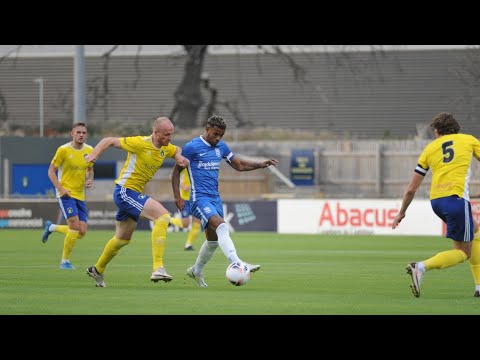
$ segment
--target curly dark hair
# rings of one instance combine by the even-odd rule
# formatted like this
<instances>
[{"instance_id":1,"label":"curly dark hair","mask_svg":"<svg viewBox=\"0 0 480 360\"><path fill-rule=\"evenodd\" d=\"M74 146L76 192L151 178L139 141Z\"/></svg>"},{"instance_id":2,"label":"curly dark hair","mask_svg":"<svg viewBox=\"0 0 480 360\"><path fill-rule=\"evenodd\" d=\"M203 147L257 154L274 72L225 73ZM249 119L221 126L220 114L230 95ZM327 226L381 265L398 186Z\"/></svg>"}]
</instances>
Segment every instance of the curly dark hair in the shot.
<instances>
[{"instance_id":1,"label":"curly dark hair","mask_svg":"<svg viewBox=\"0 0 480 360\"><path fill-rule=\"evenodd\" d=\"M227 125L225 120L221 116L217 115L212 115L207 121L207 127L214 128L212 127L217 127L221 129L226 129L226 127Z\"/></svg>"},{"instance_id":2,"label":"curly dark hair","mask_svg":"<svg viewBox=\"0 0 480 360\"><path fill-rule=\"evenodd\" d=\"M457 134L460 130L461 127L457 120L454 118L452 114L445 112L441 112L434 117L431 122L430 127L435 130L436 129L439 135L453 134Z\"/></svg>"}]
</instances>

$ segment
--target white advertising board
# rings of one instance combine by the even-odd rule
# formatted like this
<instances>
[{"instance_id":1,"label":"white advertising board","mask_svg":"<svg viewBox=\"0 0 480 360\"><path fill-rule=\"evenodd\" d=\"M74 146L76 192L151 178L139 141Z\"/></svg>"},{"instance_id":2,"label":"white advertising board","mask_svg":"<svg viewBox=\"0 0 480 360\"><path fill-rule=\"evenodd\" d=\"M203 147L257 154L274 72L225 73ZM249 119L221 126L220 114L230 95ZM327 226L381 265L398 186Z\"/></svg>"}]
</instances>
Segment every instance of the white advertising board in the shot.
<instances>
[{"instance_id":1,"label":"white advertising board","mask_svg":"<svg viewBox=\"0 0 480 360\"><path fill-rule=\"evenodd\" d=\"M334 234L379 235L442 235L442 222L434 213L428 200L413 200L407 211L406 216L395 230L392 229L392 223L401 205L401 200L361 199L296 200L288 199L280 199L278 203L278 233Z\"/></svg>"}]
</instances>

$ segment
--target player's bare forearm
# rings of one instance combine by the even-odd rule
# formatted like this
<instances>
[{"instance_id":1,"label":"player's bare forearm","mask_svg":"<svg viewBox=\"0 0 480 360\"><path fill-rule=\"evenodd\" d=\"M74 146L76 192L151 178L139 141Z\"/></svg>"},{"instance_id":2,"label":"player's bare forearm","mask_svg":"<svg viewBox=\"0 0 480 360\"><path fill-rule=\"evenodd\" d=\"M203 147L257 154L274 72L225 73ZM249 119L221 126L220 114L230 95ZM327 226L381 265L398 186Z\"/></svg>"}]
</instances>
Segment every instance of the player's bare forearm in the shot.
<instances>
[{"instance_id":1,"label":"player's bare forearm","mask_svg":"<svg viewBox=\"0 0 480 360\"><path fill-rule=\"evenodd\" d=\"M173 193L175 200L176 204L177 203L177 199L181 198L180 195L180 188L179 190L180 184L180 173L183 169L182 167L177 164L175 164L173 168L172 173L171 180Z\"/></svg>"},{"instance_id":2,"label":"player's bare forearm","mask_svg":"<svg viewBox=\"0 0 480 360\"><path fill-rule=\"evenodd\" d=\"M92 168L87 168L87 172L86 176L85 187L89 188L93 186L94 172Z\"/></svg>"},{"instance_id":3,"label":"player's bare forearm","mask_svg":"<svg viewBox=\"0 0 480 360\"><path fill-rule=\"evenodd\" d=\"M406 213L407 208L408 208L412 201L415 195L415 191L407 191L404 195L402 202L402 207L401 205L400 213Z\"/></svg>"},{"instance_id":4,"label":"player's bare forearm","mask_svg":"<svg viewBox=\"0 0 480 360\"><path fill-rule=\"evenodd\" d=\"M235 170L240 171L249 171L261 168L265 168L272 165L275 166L279 163L276 159L269 159L265 161L261 162L257 162L249 161L237 158L234 158L231 164L231 165Z\"/></svg>"},{"instance_id":5,"label":"player's bare forearm","mask_svg":"<svg viewBox=\"0 0 480 360\"><path fill-rule=\"evenodd\" d=\"M180 193L180 173L183 169L183 167L178 165L179 164L175 164L173 169L171 178L173 194L174 196L174 201L177 207L180 211L183 211L185 205L184 202L183 198L181 198Z\"/></svg>"},{"instance_id":6,"label":"player's bare forearm","mask_svg":"<svg viewBox=\"0 0 480 360\"><path fill-rule=\"evenodd\" d=\"M121 148L121 146L119 138L113 137L106 137L101 140L94 148L92 152L92 153L85 157L86 162L95 162L104 151L109 148L113 146L117 148Z\"/></svg>"},{"instance_id":7,"label":"player's bare forearm","mask_svg":"<svg viewBox=\"0 0 480 360\"><path fill-rule=\"evenodd\" d=\"M402 204L398 214L397 215L394 220L392 225L392 229L395 229L400 223L406 215L406 212L415 195L416 192L409 189L408 188L404 195L402 200Z\"/></svg>"},{"instance_id":8,"label":"player's bare forearm","mask_svg":"<svg viewBox=\"0 0 480 360\"><path fill-rule=\"evenodd\" d=\"M88 167L87 170L86 179L89 180L93 181L94 177L94 171L92 167Z\"/></svg>"},{"instance_id":9,"label":"player's bare forearm","mask_svg":"<svg viewBox=\"0 0 480 360\"><path fill-rule=\"evenodd\" d=\"M185 168L188 164L189 161L185 157L180 154L182 154L182 150L181 148L177 146L177 149L173 157L176 162L176 164L183 168Z\"/></svg>"},{"instance_id":10,"label":"player's bare forearm","mask_svg":"<svg viewBox=\"0 0 480 360\"><path fill-rule=\"evenodd\" d=\"M402 199L402 204L399 212L393 222L392 229L395 229L405 216L407 210L415 195L417 190L421 184L424 178L424 176L416 172L414 172Z\"/></svg>"},{"instance_id":11,"label":"player's bare forearm","mask_svg":"<svg viewBox=\"0 0 480 360\"><path fill-rule=\"evenodd\" d=\"M68 193L67 190L64 189L60 183L57 177L56 173L58 169L52 164L51 164L48 170L48 176L50 180L56 189L57 189L61 196L62 196Z\"/></svg>"},{"instance_id":12,"label":"player's bare forearm","mask_svg":"<svg viewBox=\"0 0 480 360\"><path fill-rule=\"evenodd\" d=\"M62 186L58 180L58 179L55 178L55 181L52 181L52 182L57 190L61 198L62 197L67 196L69 195L69 191Z\"/></svg>"}]
</instances>

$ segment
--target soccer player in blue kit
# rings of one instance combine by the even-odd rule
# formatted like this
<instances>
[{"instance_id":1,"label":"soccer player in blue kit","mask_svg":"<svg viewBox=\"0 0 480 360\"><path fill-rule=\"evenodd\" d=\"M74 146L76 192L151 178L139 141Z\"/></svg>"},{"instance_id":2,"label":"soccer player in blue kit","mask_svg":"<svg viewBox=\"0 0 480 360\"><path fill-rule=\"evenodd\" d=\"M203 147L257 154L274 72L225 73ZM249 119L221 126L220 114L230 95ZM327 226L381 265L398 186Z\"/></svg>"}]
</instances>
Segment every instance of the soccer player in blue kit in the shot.
<instances>
[{"instance_id":1,"label":"soccer player in blue kit","mask_svg":"<svg viewBox=\"0 0 480 360\"><path fill-rule=\"evenodd\" d=\"M249 171L267 167L272 165L276 166L278 162L276 159L269 159L262 162L254 162L245 160L235 156L226 143L221 140L226 130L226 123L222 116L214 115L207 120L204 134L188 142L183 149L182 154L189 162L187 168L191 184L190 205L190 213L201 221L201 225L205 232L206 240L201 247L194 265L187 269L188 276L196 281L199 287L207 287L203 274L203 268L213 255L218 245L230 263L237 262L245 263L252 273L260 269L260 265L253 265L242 261L237 254L236 248L229 234L229 228L224 219L223 206L218 187L218 182L220 163L223 157L232 168L238 171ZM180 172L185 168L177 164L173 167L172 178L172 185L176 205L181 212L184 207L184 200L180 195Z\"/></svg>"}]
</instances>

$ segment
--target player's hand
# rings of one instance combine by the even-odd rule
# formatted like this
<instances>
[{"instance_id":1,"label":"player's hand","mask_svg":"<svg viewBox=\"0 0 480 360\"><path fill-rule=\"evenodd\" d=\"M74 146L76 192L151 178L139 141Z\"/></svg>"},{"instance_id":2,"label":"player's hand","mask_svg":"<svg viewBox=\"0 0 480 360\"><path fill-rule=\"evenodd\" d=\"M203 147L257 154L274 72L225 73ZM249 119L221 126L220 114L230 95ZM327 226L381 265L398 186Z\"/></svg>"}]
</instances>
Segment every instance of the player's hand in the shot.
<instances>
[{"instance_id":1,"label":"player's hand","mask_svg":"<svg viewBox=\"0 0 480 360\"><path fill-rule=\"evenodd\" d=\"M273 165L273 166L277 166L278 162L278 160L274 159L270 159L264 162L264 164L265 166L263 167L267 167Z\"/></svg>"},{"instance_id":2,"label":"player's hand","mask_svg":"<svg viewBox=\"0 0 480 360\"><path fill-rule=\"evenodd\" d=\"M63 198L68 198L72 197L70 195L70 191L65 189L64 188L61 192L60 190L60 197Z\"/></svg>"},{"instance_id":3,"label":"player's hand","mask_svg":"<svg viewBox=\"0 0 480 360\"><path fill-rule=\"evenodd\" d=\"M189 162L190 161L186 158L182 156L180 156L179 159L176 160L176 164L183 168L187 167L187 166Z\"/></svg>"},{"instance_id":4,"label":"player's hand","mask_svg":"<svg viewBox=\"0 0 480 360\"><path fill-rule=\"evenodd\" d=\"M96 156L92 155L94 154L92 153L86 156L85 157L86 162L88 163L92 162L90 163L95 163L96 159L97 159Z\"/></svg>"},{"instance_id":5,"label":"player's hand","mask_svg":"<svg viewBox=\"0 0 480 360\"><path fill-rule=\"evenodd\" d=\"M85 182L85 187L88 188L92 187L93 183L93 179L88 180L88 178Z\"/></svg>"},{"instance_id":6,"label":"player's hand","mask_svg":"<svg viewBox=\"0 0 480 360\"><path fill-rule=\"evenodd\" d=\"M176 198L175 201L175 203L177 207L180 211L183 211L185 206L184 199L182 198Z\"/></svg>"},{"instance_id":7,"label":"player's hand","mask_svg":"<svg viewBox=\"0 0 480 360\"><path fill-rule=\"evenodd\" d=\"M392 229L395 229L400 223L405 216L405 214L403 214L399 213L395 218L392 225Z\"/></svg>"}]
</instances>

